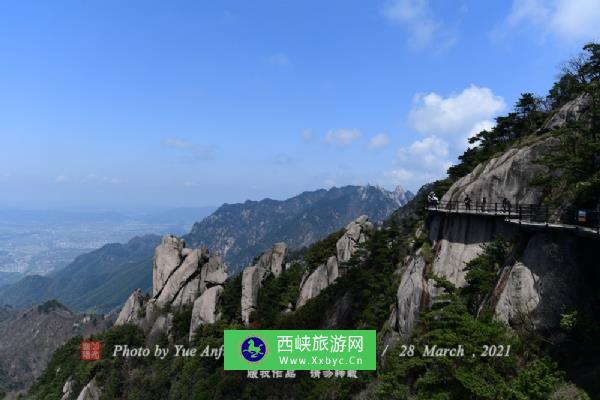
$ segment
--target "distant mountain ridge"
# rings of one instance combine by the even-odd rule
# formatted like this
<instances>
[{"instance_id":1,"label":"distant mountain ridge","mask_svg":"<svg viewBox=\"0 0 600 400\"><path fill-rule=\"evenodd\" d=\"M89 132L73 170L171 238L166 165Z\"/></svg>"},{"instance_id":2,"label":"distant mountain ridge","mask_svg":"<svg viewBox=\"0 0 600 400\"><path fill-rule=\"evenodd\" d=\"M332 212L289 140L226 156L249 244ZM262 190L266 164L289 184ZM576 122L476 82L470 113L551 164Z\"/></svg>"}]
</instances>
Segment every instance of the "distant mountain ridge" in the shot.
<instances>
[{"instance_id":1,"label":"distant mountain ridge","mask_svg":"<svg viewBox=\"0 0 600 400\"><path fill-rule=\"evenodd\" d=\"M74 262L63 269L46 276L34 275L27 276L15 283L0 288L0 304L9 304L15 307L24 307L51 299L56 299L76 311L91 310L106 312L119 307L127 297L131 291L137 288L147 289L151 287L151 268L154 249L160 242L160 236L154 235L147 235L140 237L135 237L125 244L114 243L105 245L99 249L77 257Z\"/></svg>"},{"instance_id":2,"label":"distant mountain ridge","mask_svg":"<svg viewBox=\"0 0 600 400\"><path fill-rule=\"evenodd\" d=\"M340 229L361 215L366 214L374 222L382 221L415 196L399 186L392 192L378 186L367 185L365 186L349 186L305 192L283 201L269 199L233 204L224 204L212 214L194 225L190 233L184 237L191 247L202 246L221 254L233 274L248 265L258 255L277 242L285 242L293 249L301 248L315 242Z\"/></svg>"},{"instance_id":3,"label":"distant mountain ridge","mask_svg":"<svg viewBox=\"0 0 600 400\"><path fill-rule=\"evenodd\" d=\"M274 243L284 241L293 249L309 245L340 229L362 214L367 214L374 223L385 219L415 195L399 187L394 191L388 191L380 187L369 186L350 186L306 192L283 201L269 199L233 204L225 204L200 222L195 223L190 233L184 237L189 247L207 247L211 253L221 253L228 267L231 276L250 264L253 259ZM74 311L91 311L105 313L120 308L131 292L139 287L144 292L152 288L152 260L155 248L161 242L158 235L146 235L141 237L136 237L124 244L112 243L78 257L65 268L45 276L37 275L26 276L15 283L0 287L0 305L5 304L21 308L52 299L56 299Z\"/></svg>"}]
</instances>

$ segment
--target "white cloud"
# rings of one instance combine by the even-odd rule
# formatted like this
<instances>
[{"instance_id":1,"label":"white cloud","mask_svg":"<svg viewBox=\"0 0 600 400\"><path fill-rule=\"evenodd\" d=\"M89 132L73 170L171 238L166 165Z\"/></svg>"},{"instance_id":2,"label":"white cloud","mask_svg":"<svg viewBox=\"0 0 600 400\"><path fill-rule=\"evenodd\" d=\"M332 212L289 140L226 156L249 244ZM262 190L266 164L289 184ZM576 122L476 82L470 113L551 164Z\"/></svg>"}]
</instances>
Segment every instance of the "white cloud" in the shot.
<instances>
[{"instance_id":1,"label":"white cloud","mask_svg":"<svg viewBox=\"0 0 600 400\"><path fill-rule=\"evenodd\" d=\"M270 55L268 59L271 64L282 67L288 66L290 63L289 57L284 53L275 53Z\"/></svg>"},{"instance_id":2,"label":"white cloud","mask_svg":"<svg viewBox=\"0 0 600 400\"><path fill-rule=\"evenodd\" d=\"M492 91L488 88L471 85L460 93L445 98L436 93L420 94L415 96L413 107L409 114L409 120L414 129L422 134L431 135L463 136L466 132L470 132L476 125L489 120L505 107L505 103L502 97L494 95Z\"/></svg>"},{"instance_id":3,"label":"white cloud","mask_svg":"<svg viewBox=\"0 0 600 400\"><path fill-rule=\"evenodd\" d=\"M511 10L505 21L492 32L494 36L503 36L520 26L530 27L539 32L542 39L550 34L566 41L575 41L579 40L592 41L600 38L600 5L597 0L513 0Z\"/></svg>"},{"instance_id":4,"label":"white cloud","mask_svg":"<svg viewBox=\"0 0 600 400\"><path fill-rule=\"evenodd\" d=\"M412 47L419 48L426 47L434 43L442 48L446 48L451 46L456 42L457 38L456 33L444 26L444 24L433 16L428 0L388 0L384 5L382 9L382 15L389 21L401 25L409 34L408 42Z\"/></svg>"},{"instance_id":5,"label":"white cloud","mask_svg":"<svg viewBox=\"0 0 600 400\"><path fill-rule=\"evenodd\" d=\"M423 168L430 170L433 169L437 171L441 170L445 171L445 167L449 161L448 158L449 152L448 147L448 143L444 140L435 136L431 136L414 142L408 147L399 149L397 154L400 161L405 163L414 167Z\"/></svg>"},{"instance_id":6,"label":"white cloud","mask_svg":"<svg viewBox=\"0 0 600 400\"><path fill-rule=\"evenodd\" d=\"M348 146L360 138L361 135L359 129L338 129L336 130L331 130L326 134L325 138L325 142L338 146L343 147Z\"/></svg>"},{"instance_id":7,"label":"white cloud","mask_svg":"<svg viewBox=\"0 0 600 400\"><path fill-rule=\"evenodd\" d=\"M59 175L55 177L55 181L58 183L64 183L68 181L70 179L67 176L63 175Z\"/></svg>"},{"instance_id":8,"label":"white cloud","mask_svg":"<svg viewBox=\"0 0 600 400\"><path fill-rule=\"evenodd\" d=\"M372 137L370 141L369 142L368 147L369 149L374 150L382 149L386 147L391 143L390 139L388 135L384 133L379 133Z\"/></svg>"},{"instance_id":9,"label":"white cloud","mask_svg":"<svg viewBox=\"0 0 600 400\"><path fill-rule=\"evenodd\" d=\"M215 147L210 145L206 145L196 144L184 139L177 137L170 137L165 140L162 144L166 147L183 150L188 152L192 154L194 158L201 160L209 160L214 158Z\"/></svg>"}]
</instances>

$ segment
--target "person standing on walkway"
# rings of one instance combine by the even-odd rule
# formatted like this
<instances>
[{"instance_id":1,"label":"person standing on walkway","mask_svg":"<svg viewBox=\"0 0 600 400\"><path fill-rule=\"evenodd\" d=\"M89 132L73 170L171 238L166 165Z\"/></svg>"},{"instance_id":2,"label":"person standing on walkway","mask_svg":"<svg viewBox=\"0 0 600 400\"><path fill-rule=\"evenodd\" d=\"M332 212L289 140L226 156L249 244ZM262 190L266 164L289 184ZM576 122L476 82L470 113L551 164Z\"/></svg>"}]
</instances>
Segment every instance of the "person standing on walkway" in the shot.
<instances>
[{"instance_id":1,"label":"person standing on walkway","mask_svg":"<svg viewBox=\"0 0 600 400\"><path fill-rule=\"evenodd\" d=\"M483 197L482 199L482 203L481 210L482 212L486 212L486 205L487 201L486 197Z\"/></svg>"},{"instance_id":2,"label":"person standing on walkway","mask_svg":"<svg viewBox=\"0 0 600 400\"><path fill-rule=\"evenodd\" d=\"M509 212L511 207L511 204L509 200L505 197L504 196L502 203L502 208L504 212Z\"/></svg>"},{"instance_id":3,"label":"person standing on walkway","mask_svg":"<svg viewBox=\"0 0 600 400\"><path fill-rule=\"evenodd\" d=\"M472 201L469 195L467 193L464 200L465 209L468 211L472 210L471 209L471 203Z\"/></svg>"}]
</instances>

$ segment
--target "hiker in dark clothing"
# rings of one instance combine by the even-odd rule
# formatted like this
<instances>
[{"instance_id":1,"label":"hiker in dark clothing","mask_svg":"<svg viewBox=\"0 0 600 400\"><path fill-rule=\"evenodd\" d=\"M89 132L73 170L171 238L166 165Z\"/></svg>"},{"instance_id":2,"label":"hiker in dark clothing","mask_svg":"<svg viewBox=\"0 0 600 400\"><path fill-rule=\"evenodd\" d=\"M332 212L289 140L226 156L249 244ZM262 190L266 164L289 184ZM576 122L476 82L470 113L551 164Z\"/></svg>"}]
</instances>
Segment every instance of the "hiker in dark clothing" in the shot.
<instances>
[{"instance_id":1,"label":"hiker in dark clothing","mask_svg":"<svg viewBox=\"0 0 600 400\"><path fill-rule=\"evenodd\" d=\"M482 203L481 210L482 212L486 212L486 205L487 201L486 197L483 197L482 199Z\"/></svg>"},{"instance_id":2,"label":"hiker in dark clothing","mask_svg":"<svg viewBox=\"0 0 600 400\"><path fill-rule=\"evenodd\" d=\"M506 198L504 198L502 202L502 208L504 212L509 212L511 207L511 205L510 201Z\"/></svg>"},{"instance_id":3,"label":"hiker in dark clothing","mask_svg":"<svg viewBox=\"0 0 600 400\"><path fill-rule=\"evenodd\" d=\"M467 194L464 200L465 209L468 211L472 210L471 209L471 203L472 201L469 195Z\"/></svg>"}]
</instances>

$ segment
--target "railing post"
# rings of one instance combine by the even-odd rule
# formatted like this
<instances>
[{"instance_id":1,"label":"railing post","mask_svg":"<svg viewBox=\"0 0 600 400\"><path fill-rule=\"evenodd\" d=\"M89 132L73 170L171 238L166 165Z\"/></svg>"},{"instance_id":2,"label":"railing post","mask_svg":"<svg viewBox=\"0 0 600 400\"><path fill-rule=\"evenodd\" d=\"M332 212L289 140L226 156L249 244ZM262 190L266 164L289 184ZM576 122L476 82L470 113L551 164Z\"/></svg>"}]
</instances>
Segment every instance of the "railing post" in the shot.
<instances>
[{"instance_id":1,"label":"railing post","mask_svg":"<svg viewBox=\"0 0 600 400\"><path fill-rule=\"evenodd\" d=\"M494 205L495 214L496 216L498 211L497 210L497 202L495 202Z\"/></svg>"},{"instance_id":2,"label":"railing post","mask_svg":"<svg viewBox=\"0 0 600 400\"><path fill-rule=\"evenodd\" d=\"M521 205L518 210L519 219L519 223L521 223L522 219L522 205Z\"/></svg>"},{"instance_id":3,"label":"railing post","mask_svg":"<svg viewBox=\"0 0 600 400\"><path fill-rule=\"evenodd\" d=\"M546 226L548 226L549 222L549 208L548 204L546 204L545 209L545 216Z\"/></svg>"}]
</instances>

